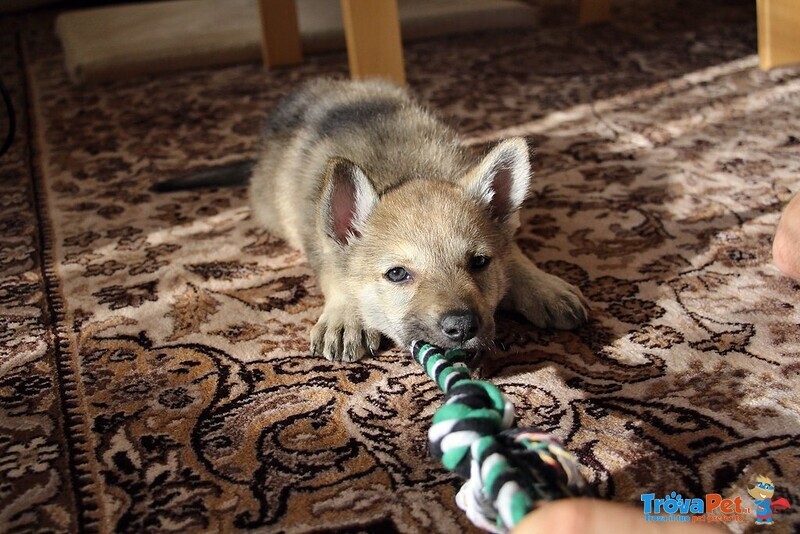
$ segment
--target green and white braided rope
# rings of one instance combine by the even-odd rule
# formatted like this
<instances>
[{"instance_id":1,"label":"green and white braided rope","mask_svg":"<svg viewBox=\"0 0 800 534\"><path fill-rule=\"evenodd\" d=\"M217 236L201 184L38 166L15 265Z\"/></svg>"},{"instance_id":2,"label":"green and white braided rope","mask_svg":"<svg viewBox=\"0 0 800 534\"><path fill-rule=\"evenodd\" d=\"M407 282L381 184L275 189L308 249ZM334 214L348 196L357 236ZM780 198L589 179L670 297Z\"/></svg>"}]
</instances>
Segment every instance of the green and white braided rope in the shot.
<instances>
[{"instance_id":1,"label":"green and white braided rope","mask_svg":"<svg viewBox=\"0 0 800 534\"><path fill-rule=\"evenodd\" d=\"M542 501L585 495L590 491L578 468L577 461L554 436L532 429L514 428L514 407L492 383L472 379L464 361L467 355L461 350L446 351L417 340L411 347L412 355L445 394L445 404L435 413L429 433L430 454L442 461L444 466L467 480L457 495L457 502L474 524L491 532L507 532Z\"/></svg>"}]
</instances>

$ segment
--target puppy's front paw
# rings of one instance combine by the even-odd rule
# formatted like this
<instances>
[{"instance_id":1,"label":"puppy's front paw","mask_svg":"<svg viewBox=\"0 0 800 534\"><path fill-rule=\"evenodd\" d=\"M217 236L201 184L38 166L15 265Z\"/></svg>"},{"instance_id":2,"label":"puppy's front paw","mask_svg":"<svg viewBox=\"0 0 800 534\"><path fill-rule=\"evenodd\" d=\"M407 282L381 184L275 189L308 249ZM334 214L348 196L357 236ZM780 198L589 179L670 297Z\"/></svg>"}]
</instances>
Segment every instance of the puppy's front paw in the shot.
<instances>
[{"instance_id":1,"label":"puppy's front paw","mask_svg":"<svg viewBox=\"0 0 800 534\"><path fill-rule=\"evenodd\" d=\"M535 284L524 289L512 287L514 308L521 313L534 325L541 328L574 329L584 324L588 319L588 303L578 288L555 276L540 272L542 276L536 280Z\"/></svg>"},{"instance_id":2,"label":"puppy's front paw","mask_svg":"<svg viewBox=\"0 0 800 534\"><path fill-rule=\"evenodd\" d=\"M344 308L326 306L321 317L311 331L311 350L314 355L321 355L331 361L354 362L359 360L368 353L372 354L377 350L380 343L380 333L376 331L365 329L352 311Z\"/></svg>"}]
</instances>

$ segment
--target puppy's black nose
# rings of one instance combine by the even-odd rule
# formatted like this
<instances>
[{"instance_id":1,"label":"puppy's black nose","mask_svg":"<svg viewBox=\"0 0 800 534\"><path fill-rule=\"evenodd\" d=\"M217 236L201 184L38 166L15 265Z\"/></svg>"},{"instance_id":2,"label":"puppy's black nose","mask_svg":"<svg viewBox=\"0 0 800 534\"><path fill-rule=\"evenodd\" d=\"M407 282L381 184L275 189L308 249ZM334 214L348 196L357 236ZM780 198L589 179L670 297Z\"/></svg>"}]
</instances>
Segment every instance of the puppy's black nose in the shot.
<instances>
[{"instance_id":1,"label":"puppy's black nose","mask_svg":"<svg viewBox=\"0 0 800 534\"><path fill-rule=\"evenodd\" d=\"M480 325L478 317L469 310L455 310L446 313L440 323L442 331L449 339L463 343L472 338L477 334Z\"/></svg>"}]
</instances>

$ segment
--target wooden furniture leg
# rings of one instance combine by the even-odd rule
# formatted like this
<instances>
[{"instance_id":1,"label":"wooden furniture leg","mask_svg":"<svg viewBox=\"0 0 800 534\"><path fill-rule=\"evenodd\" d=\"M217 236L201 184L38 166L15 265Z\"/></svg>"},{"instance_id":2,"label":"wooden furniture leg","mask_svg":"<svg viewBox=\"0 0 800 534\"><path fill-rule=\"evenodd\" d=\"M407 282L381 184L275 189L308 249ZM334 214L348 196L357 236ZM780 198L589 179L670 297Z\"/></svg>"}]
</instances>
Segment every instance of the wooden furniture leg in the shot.
<instances>
[{"instance_id":1,"label":"wooden furniture leg","mask_svg":"<svg viewBox=\"0 0 800 534\"><path fill-rule=\"evenodd\" d=\"M757 0L758 47L760 67L765 70L775 67L795 63L800 63L800 0Z\"/></svg>"},{"instance_id":2,"label":"wooden furniture leg","mask_svg":"<svg viewBox=\"0 0 800 534\"><path fill-rule=\"evenodd\" d=\"M357 79L372 77L380 77L401 85L405 85L405 76L397 0L341 0L351 77Z\"/></svg>"},{"instance_id":3,"label":"wooden furniture leg","mask_svg":"<svg viewBox=\"0 0 800 534\"><path fill-rule=\"evenodd\" d=\"M603 22L610 20L610 16L611 0L580 0L578 21L580 25L585 25Z\"/></svg>"},{"instance_id":4,"label":"wooden furniture leg","mask_svg":"<svg viewBox=\"0 0 800 534\"><path fill-rule=\"evenodd\" d=\"M259 9L261 21L262 37L261 41L263 62L266 68L275 66L296 64L302 62L302 49L296 9L295 0L259 0Z\"/></svg>"}]
</instances>

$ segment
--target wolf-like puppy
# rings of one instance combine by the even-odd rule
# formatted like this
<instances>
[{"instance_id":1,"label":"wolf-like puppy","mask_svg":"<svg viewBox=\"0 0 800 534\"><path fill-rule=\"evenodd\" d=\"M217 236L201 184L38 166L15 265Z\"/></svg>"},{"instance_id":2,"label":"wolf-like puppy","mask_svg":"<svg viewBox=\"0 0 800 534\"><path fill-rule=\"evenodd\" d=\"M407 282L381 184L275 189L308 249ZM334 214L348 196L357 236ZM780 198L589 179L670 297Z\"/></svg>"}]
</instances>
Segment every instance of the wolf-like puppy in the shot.
<instances>
[{"instance_id":1,"label":"wolf-like puppy","mask_svg":"<svg viewBox=\"0 0 800 534\"><path fill-rule=\"evenodd\" d=\"M455 133L401 89L379 82L325 81L308 82L282 101L266 124L263 150L251 176L249 193L254 217L270 231L305 253L325 296L324 311L311 332L311 351L333 361L353 362L376 350L382 333L403 347L418 338L447 348L486 349L492 345L495 328L494 314L498 304L517 311L538 327L571 329L586 321L585 301L577 288L538 269L511 240L518 223L517 213L528 192L530 177L528 147L522 138L512 138L498 144L481 160L462 147Z\"/></svg>"}]
</instances>

